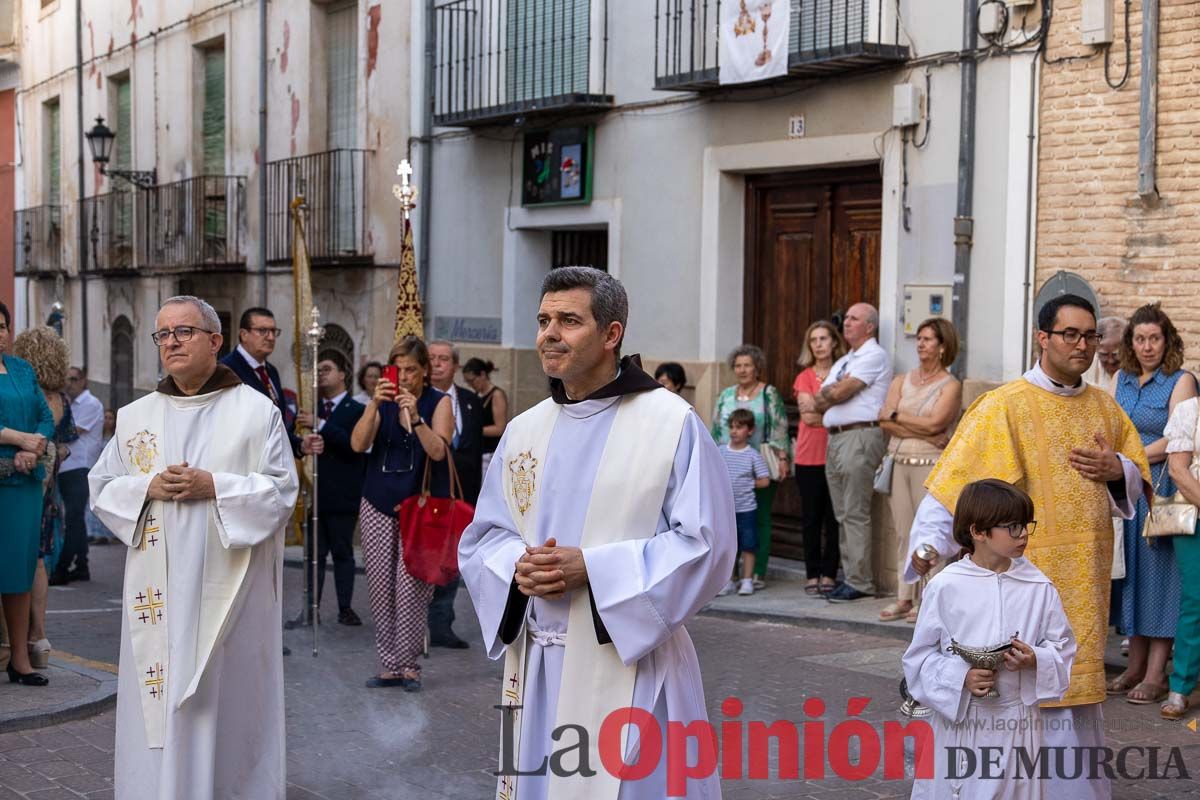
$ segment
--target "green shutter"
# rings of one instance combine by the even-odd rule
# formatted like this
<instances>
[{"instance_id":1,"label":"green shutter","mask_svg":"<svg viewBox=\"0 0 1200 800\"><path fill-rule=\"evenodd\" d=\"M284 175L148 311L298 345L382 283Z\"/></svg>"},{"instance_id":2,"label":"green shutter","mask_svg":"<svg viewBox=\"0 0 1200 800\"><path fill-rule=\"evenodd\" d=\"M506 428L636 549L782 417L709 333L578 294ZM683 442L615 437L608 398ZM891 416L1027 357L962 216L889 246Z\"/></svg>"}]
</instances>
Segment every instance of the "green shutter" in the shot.
<instances>
[{"instance_id":1,"label":"green shutter","mask_svg":"<svg viewBox=\"0 0 1200 800\"><path fill-rule=\"evenodd\" d=\"M133 134L131 105L132 101L130 80L126 77L113 80L113 87L115 91L116 109L116 115L115 124L117 136L113 154L114 166L118 169L132 169L132 144Z\"/></svg>"},{"instance_id":2,"label":"green shutter","mask_svg":"<svg viewBox=\"0 0 1200 800\"><path fill-rule=\"evenodd\" d=\"M60 122L61 114L59 102L55 100L47 105L46 111L48 146L48 159L46 203L53 206L61 204L61 155Z\"/></svg>"},{"instance_id":3,"label":"green shutter","mask_svg":"<svg viewBox=\"0 0 1200 800\"><path fill-rule=\"evenodd\" d=\"M590 11L590 0L509 0L507 8L507 102L523 102L572 93L588 92Z\"/></svg>"},{"instance_id":4,"label":"green shutter","mask_svg":"<svg viewBox=\"0 0 1200 800\"><path fill-rule=\"evenodd\" d=\"M212 48L204 51L204 97L202 121L203 159L203 175L225 175L225 52L223 48Z\"/></svg>"},{"instance_id":5,"label":"green shutter","mask_svg":"<svg viewBox=\"0 0 1200 800\"><path fill-rule=\"evenodd\" d=\"M355 146L357 97L357 61L358 15L356 5L349 5L329 11L327 19L327 56L326 69L327 91L328 149L351 148Z\"/></svg>"}]
</instances>

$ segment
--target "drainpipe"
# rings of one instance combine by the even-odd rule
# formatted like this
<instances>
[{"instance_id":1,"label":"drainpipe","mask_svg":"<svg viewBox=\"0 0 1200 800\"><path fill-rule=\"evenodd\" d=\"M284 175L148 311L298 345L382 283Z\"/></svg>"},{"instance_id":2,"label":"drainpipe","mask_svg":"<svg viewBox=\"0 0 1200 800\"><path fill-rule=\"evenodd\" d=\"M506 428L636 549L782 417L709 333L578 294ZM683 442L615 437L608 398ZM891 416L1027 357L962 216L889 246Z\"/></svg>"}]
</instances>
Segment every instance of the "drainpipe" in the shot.
<instances>
[{"instance_id":1,"label":"drainpipe","mask_svg":"<svg viewBox=\"0 0 1200 800\"><path fill-rule=\"evenodd\" d=\"M963 44L960 59L960 127L957 188L957 207L954 221L955 255L953 322L960 337L960 355L953 371L962 379L966 370L968 346L970 339L968 327L969 282L973 236L973 187L975 156L975 139L977 68L975 49L977 37L977 0L963 0Z\"/></svg>"},{"instance_id":2,"label":"drainpipe","mask_svg":"<svg viewBox=\"0 0 1200 800\"><path fill-rule=\"evenodd\" d=\"M421 301L424 306L428 301L428 288L430 269L433 163L434 81L436 25L434 13L435 0L425 0L425 31L424 54L422 139L425 145L425 150L421 165L421 178L422 210L420 215L419 258L418 282Z\"/></svg>"},{"instance_id":3,"label":"drainpipe","mask_svg":"<svg viewBox=\"0 0 1200 800\"><path fill-rule=\"evenodd\" d=\"M1141 85L1139 116L1139 145L1138 194L1145 201L1153 201L1159 197L1156 185L1156 125L1158 74L1159 0L1144 0L1142 8Z\"/></svg>"},{"instance_id":4,"label":"drainpipe","mask_svg":"<svg viewBox=\"0 0 1200 800\"><path fill-rule=\"evenodd\" d=\"M78 155L78 211L77 218L79 259L78 265L81 293L80 328L82 335L82 355L79 360L79 365L85 369L88 364L89 340L88 332L90 321L88 306L87 277L86 270L88 255L87 227L83 224L83 200L85 195L84 108L83 44L82 29L82 0L76 0L77 97L78 129L77 133Z\"/></svg>"},{"instance_id":5,"label":"drainpipe","mask_svg":"<svg viewBox=\"0 0 1200 800\"><path fill-rule=\"evenodd\" d=\"M1025 238L1025 276L1023 286L1023 314L1022 337L1027 337L1031 334L1032 286L1034 257L1033 248L1033 234L1036 221L1034 211L1034 173L1036 153L1036 136L1035 127L1036 101L1038 89L1037 80L1040 54L1035 52L1030 62L1030 97L1028 113L1027 146L1026 205L1027 211ZM1030 366L1031 352L1026 349L1022 362L1022 370Z\"/></svg>"},{"instance_id":6,"label":"drainpipe","mask_svg":"<svg viewBox=\"0 0 1200 800\"><path fill-rule=\"evenodd\" d=\"M267 93L268 77L268 69L267 0L259 0L260 48L259 83L260 106L259 111L259 153L258 176L259 189L258 196L259 227L258 256L260 267L259 306L268 307L267 244L267 182L266 178L268 99Z\"/></svg>"}]
</instances>

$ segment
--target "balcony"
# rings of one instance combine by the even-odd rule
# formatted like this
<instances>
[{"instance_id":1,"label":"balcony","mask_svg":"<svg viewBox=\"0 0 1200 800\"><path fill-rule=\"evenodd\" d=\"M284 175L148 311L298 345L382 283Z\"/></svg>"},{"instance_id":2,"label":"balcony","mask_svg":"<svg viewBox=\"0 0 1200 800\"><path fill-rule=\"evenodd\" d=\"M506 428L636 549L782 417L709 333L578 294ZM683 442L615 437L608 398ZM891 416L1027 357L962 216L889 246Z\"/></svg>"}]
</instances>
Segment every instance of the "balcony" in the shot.
<instances>
[{"instance_id":1,"label":"balcony","mask_svg":"<svg viewBox=\"0 0 1200 800\"><path fill-rule=\"evenodd\" d=\"M245 202L245 178L241 176L222 176L204 175L140 190L136 195L134 252L135 264L153 269L203 269L207 270L244 269L245 256L241 249L241 233L244 226Z\"/></svg>"},{"instance_id":2,"label":"balcony","mask_svg":"<svg viewBox=\"0 0 1200 800\"><path fill-rule=\"evenodd\" d=\"M63 238L62 223L62 207L58 205L44 205L15 211L14 220L14 271L17 276L51 275L61 271Z\"/></svg>"},{"instance_id":3,"label":"balcony","mask_svg":"<svg viewBox=\"0 0 1200 800\"><path fill-rule=\"evenodd\" d=\"M436 7L434 117L436 125L465 127L508 123L518 118L549 114L560 116L600 112L613 106L613 97L607 93L608 0L453 0Z\"/></svg>"},{"instance_id":4,"label":"balcony","mask_svg":"<svg viewBox=\"0 0 1200 800\"><path fill-rule=\"evenodd\" d=\"M134 253L134 221L139 195L130 190L120 190L96 196L85 198L81 201L81 221L87 232L90 245L88 271L97 273L114 274L133 271L135 266Z\"/></svg>"},{"instance_id":5,"label":"balcony","mask_svg":"<svg viewBox=\"0 0 1200 800\"><path fill-rule=\"evenodd\" d=\"M820 78L841 73L870 71L904 63L909 58L909 48L901 43L899 21L894 0L789 0L790 6L788 77L773 80ZM678 91L703 91L719 88L719 25L722 0L655 0L655 89Z\"/></svg>"},{"instance_id":6,"label":"balcony","mask_svg":"<svg viewBox=\"0 0 1200 800\"><path fill-rule=\"evenodd\" d=\"M295 197L304 196L307 207L305 236L312 266L335 266L373 263L373 252L367 237L368 197L366 182L371 150L336 149L325 152L270 162L266 166L267 216L267 261L272 264L291 263L293 226L289 207Z\"/></svg>"}]
</instances>

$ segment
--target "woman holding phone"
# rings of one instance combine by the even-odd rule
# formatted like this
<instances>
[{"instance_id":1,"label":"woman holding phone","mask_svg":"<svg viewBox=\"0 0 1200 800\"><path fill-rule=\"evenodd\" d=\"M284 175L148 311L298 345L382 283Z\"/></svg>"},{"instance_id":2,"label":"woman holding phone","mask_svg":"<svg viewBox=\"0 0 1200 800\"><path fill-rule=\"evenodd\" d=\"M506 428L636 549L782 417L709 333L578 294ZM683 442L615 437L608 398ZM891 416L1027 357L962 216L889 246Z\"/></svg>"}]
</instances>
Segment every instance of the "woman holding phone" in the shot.
<instances>
[{"instance_id":1,"label":"woman holding phone","mask_svg":"<svg viewBox=\"0 0 1200 800\"><path fill-rule=\"evenodd\" d=\"M393 346L374 393L351 435L351 447L359 453L370 451L360 510L360 525L371 606L376 625L377 650L383 671L366 681L369 688L399 686L408 691L421 690L421 672L418 659L423 650L427 613L435 586L411 577L404 566L397 509L404 500L419 493L428 460L444 461L455 427L450 398L429 385L429 356L424 342L410 335Z\"/></svg>"}]
</instances>

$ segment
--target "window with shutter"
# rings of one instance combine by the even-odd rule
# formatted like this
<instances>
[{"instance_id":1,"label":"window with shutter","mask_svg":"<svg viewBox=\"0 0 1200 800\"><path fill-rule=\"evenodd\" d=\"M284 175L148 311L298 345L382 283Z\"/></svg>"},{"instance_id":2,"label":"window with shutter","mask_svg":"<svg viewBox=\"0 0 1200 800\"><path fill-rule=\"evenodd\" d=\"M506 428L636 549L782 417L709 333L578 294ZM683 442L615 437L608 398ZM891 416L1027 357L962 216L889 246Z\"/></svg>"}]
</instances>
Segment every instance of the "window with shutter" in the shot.
<instances>
[{"instance_id":1,"label":"window with shutter","mask_svg":"<svg viewBox=\"0 0 1200 800\"><path fill-rule=\"evenodd\" d=\"M357 135L357 107L358 15L356 2L333 7L327 14L326 42L327 118L327 148L331 150L347 150L355 147ZM355 231L357 222L356 185L362 176L356 175L353 153L339 152L332 155L327 162L330 174L322 177L331 191L333 207L309 221L312 226L328 225L332 248L335 253L347 253L355 251ZM310 193L319 187L309 187Z\"/></svg>"},{"instance_id":2,"label":"window with shutter","mask_svg":"<svg viewBox=\"0 0 1200 800\"><path fill-rule=\"evenodd\" d=\"M225 171L225 52L223 47L205 49L203 53L203 66L204 90L202 120L203 174L210 175L223 175Z\"/></svg>"},{"instance_id":3,"label":"window with shutter","mask_svg":"<svg viewBox=\"0 0 1200 800\"><path fill-rule=\"evenodd\" d=\"M109 265L113 267L125 267L132 264L133 222L133 203L135 187L124 181L110 182L111 200L109 206L111 217L106 222L109 232ZM116 169L127 170L133 168L132 147L133 137L131 81L127 75L112 79L113 115L117 137L114 144L112 159Z\"/></svg>"},{"instance_id":4,"label":"window with shutter","mask_svg":"<svg viewBox=\"0 0 1200 800\"><path fill-rule=\"evenodd\" d=\"M61 202L61 149L60 132L61 114L59 101L55 99L45 104L47 163L45 203L52 206L58 206Z\"/></svg>"},{"instance_id":5,"label":"window with shutter","mask_svg":"<svg viewBox=\"0 0 1200 800\"><path fill-rule=\"evenodd\" d=\"M588 91L590 18L590 0L509 0L507 7L507 102L520 102Z\"/></svg>"}]
</instances>

